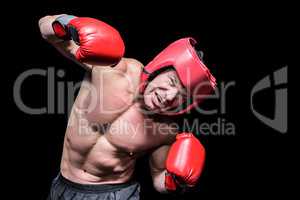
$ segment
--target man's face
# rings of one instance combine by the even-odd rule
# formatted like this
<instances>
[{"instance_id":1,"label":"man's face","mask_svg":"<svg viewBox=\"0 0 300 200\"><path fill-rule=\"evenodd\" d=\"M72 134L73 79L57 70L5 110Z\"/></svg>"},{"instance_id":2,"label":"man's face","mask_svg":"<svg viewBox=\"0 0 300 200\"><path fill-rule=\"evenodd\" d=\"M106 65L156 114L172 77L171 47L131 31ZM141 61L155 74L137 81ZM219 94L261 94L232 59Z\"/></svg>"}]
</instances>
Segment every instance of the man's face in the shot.
<instances>
[{"instance_id":1,"label":"man's face","mask_svg":"<svg viewBox=\"0 0 300 200\"><path fill-rule=\"evenodd\" d=\"M187 100L186 94L186 90L182 85L179 79L175 70L169 70L163 72L155 77L147 86L144 93L144 101L145 105L149 110L154 111L160 113L166 112L183 104Z\"/></svg>"}]
</instances>

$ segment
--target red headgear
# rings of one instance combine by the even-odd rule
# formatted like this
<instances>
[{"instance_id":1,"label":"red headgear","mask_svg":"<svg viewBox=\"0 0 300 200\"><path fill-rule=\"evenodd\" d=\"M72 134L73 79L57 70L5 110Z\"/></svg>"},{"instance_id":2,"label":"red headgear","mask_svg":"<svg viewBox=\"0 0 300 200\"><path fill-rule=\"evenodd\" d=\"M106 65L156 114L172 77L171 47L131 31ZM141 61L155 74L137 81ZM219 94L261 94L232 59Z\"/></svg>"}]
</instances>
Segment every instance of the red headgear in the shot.
<instances>
[{"instance_id":1,"label":"red headgear","mask_svg":"<svg viewBox=\"0 0 300 200\"><path fill-rule=\"evenodd\" d=\"M193 108L197 105L202 102L203 98L199 97L201 95L205 95L211 93L215 89L216 85L216 80L209 71L207 67L203 63L197 54L196 50L194 48L195 44L197 43L195 39L191 38L184 38L176 41L171 44L155 57L149 64L144 67L143 72L141 76L141 82L140 93L143 94L147 85L149 80L149 76L158 70L171 66L175 69L180 80L183 85L192 96L192 103L186 107L176 112L171 113L169 112L165 115L177 115L182 114L187 112Z\"/></svg>"}]
</instances>

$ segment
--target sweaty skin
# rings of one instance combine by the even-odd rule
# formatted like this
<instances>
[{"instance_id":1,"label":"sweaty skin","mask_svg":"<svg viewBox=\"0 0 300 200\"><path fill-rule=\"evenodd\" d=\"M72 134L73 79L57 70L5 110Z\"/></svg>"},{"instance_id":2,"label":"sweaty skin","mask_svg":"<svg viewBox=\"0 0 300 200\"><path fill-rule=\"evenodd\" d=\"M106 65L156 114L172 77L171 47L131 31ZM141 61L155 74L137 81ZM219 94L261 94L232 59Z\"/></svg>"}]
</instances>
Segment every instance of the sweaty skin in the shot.
<instances>
[{"instance_id":1,"label":"sweaty skin","mask_svg":"<svg viewBox=\"0 0 300 200\"><path fill-rule=\"evenodd\" d=\"M176 127L167 121L167 118L159 117L151 118L141 112L141 101L137 100L138 90L143 65L135 59L122 58L116 66L103 66L96 63L80 63L74 59L74 55L78 46L72 41L62 41L56 38L52 29L51 24L59 15L54 16L47 16L40 19L39 25L42 36L45 39L66 57L72 60L87 70L86 75L83 81L78 95L73 105L65 135L61 165L61 172L64 177L74 182L85 184L104 184L123 183L131 179L137 158L146 153L151 153L150 162L151 174L153 178L153 183L156 189L161 192L165 191L164 185L165 161L168 152L169 146L175 139L177 131ZM157 98L163 98L163 92Z\"/></svg>"}]
</instances>

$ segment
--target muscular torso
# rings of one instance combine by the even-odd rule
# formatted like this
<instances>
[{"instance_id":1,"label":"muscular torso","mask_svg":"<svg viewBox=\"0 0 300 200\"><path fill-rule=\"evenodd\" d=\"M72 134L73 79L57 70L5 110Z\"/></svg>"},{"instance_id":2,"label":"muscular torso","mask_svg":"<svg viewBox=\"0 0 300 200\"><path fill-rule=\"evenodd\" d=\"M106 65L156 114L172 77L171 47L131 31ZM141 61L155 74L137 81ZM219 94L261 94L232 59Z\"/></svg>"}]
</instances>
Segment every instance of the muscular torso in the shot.
<instances>
[{"instance_id":1,"label":"muscular torso","mask_svg":"<svg viewBox=\"0 0 300 200\"><path fill-rule=\"evenodd\" d=\"M139 75L141 72L141 66L136 65L130 66L130 62L127 62L125 58L122 65L128 65L122 70L116 71L109 68L97 71L87 75L83 82L71 112L65 136L63 153L61 164L61 173L67 178L75 182L86 184L95 184L120 183L128 181L131 177L133 173L135 163L137 158L150 150L172 141L175 136L165 123L149 118L140 112L139 103L135 101L137 88L139 84Z\"/></svg>"}]
</instances>

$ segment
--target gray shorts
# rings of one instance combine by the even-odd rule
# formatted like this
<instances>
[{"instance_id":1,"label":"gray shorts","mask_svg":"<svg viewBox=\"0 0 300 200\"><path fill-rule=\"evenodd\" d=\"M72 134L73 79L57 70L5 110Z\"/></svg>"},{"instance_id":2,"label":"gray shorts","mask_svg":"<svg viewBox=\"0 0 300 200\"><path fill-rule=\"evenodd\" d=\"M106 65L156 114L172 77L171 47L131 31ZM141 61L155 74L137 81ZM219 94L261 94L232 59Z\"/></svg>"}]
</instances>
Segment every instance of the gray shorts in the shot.
<instances>
[{"instance_id":1,"label":"gray shorts","mask_svg":"<svg viewBox=\"0 0 300 200\"><path fill-rule=\"evenodd\" d=\"M50 193L47 200L139 200L140 185L136 182L131 182L119 184L112 184L92 185L88 185L75 183L70 181L65 178L60 174L53 180L51 188Z\"/></svg>"}]
</instances>

